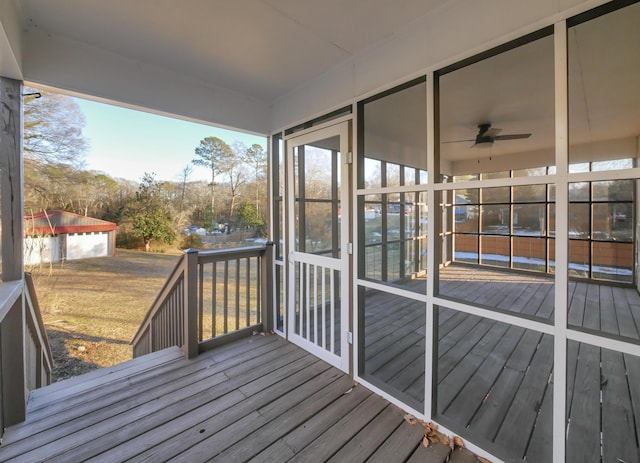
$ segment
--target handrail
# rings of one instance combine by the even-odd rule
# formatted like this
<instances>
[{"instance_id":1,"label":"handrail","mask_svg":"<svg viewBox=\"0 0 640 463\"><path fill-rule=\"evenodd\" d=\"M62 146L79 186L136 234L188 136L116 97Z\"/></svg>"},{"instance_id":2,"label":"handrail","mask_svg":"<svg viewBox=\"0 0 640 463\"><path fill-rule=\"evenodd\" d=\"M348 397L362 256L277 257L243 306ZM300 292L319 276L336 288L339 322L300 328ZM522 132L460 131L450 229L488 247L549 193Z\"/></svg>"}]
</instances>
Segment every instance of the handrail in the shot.
<instances>
[{"instance_id":1,"label":"handrail","mask_svg":"<svg viewBox=\"0 0 640 463\"><path fill-rule=\"evenodd\" d=\"M259 253L265 252L266 246L248 246L233 248L202 251L198 251L198 259L199 263L207 263L216 262L234 259L239 259L248 257L252 257Z\"/></svg>"},{"instance_id":2,"label":"handrail","mask_svg":"<svg viewBox=\"0 0 640 463\"><path fill-rule=\"evenodd\" d=\"M6 427L24 421L26 414L26 402L30 390L50 384L53 358L31 274L25 273L22 279L2 282L0 288L0 369L0 437Z\"/></svg>"},{"instance_id":3,"label":"handrail","mask_svg":"<svg viewBox=\"0 0 640 463\"><path fill-rule=\"evenodd\" d=\"M133 338L130 344L136 344L140 339L144 331L144 327L148 324L150 320L157 312L161 303L165 300L167 296L174 287L177 281L184 275L185 256L183 253L178 260L172 271L167 278L163 286L158 293L151 306L147 312Z\"/></svg>"},{"instance_id":4,"label":"handrail","mask_svg":"<svg viewBox=\"0 0 640 463\"><path fill-rule=\"evenodd\" d=\"M53 355L42 316L32 274L27 272L25 274L27 307L26 316L27 325L31 331L32 339L35 345L37 362L35 373L35 383L31 385L35 388L50 384L51 380L51 373L53 365Z\"/></svg>"},{"instance_id":5,"label":"handrail","mask_svg":"<svg viewBox=\"0 0 640 463\"><path fill-rule=\"evenodd\" d=\"M270 277L273 242L266 245L206 251L186 250L179 260L155 299L132 340L134 357L175 345L181 347L190 359L200 352L237 337L259 330L268 331L271 327L272 287Z\"/></svg>"}]
</instances>

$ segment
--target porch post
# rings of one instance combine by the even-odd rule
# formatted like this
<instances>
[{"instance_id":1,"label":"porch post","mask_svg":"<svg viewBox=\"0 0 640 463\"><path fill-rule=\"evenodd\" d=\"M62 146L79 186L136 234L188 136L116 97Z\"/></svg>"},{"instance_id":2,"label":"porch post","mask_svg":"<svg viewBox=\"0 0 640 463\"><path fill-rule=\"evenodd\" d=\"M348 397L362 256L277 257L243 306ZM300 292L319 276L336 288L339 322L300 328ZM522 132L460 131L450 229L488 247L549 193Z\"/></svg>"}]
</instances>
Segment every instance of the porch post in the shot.
<instances>
[{"instance_id":1,"label":"porch post","mask_svg":"<svg viewBox=\"0 0 640 463\"><path fill-rule=\"evenodd\" d=\"M22 82L0 76L0 186L2 262L2 281L22 280L23 276L23 195L22 144Z\"/></svg>"},{"instance_id":2,"label":"porch post","mask_svg":"<svg viewBox=\"0 0 640 463\"><path fill-rule=\"evenodd\" d=\"M197 294L198 282L198 251L195 249L189 249L185 251L186 255L186 263L184 273L184 328L183 350L185 355L190 359L198 356L198 331L197 322L198 318L197 314L198 308Z\"/></svg>"},{"instance_id":3,"label":"porch post","mask_svg":"<svg viewBox=\"0 0 640 463\"><path fill-rule=\"evenodd\" d=\"M6 282L23 280L23 204L22 139L22 81L0 77L0 222L2 269L2 280ZM0 307L7 311L1 320L0 341L2 420L3 428L25 420L26 397L24 339L25 334L24 293L12 302L0 301L1 305L10 304L10 308Z\"/></svg>"},{"instance_id":4,"label":"porch post","mask_svg":"<svg viewBox=\"0 0 640 463\"><path fill-rule=\"evenodd\" d=\"M273 300L273 296L275 277L275 273L273 257L274 249L274 242L270 241L265 244L265 253L262 258L261 263L261 280L260 284L261 290L260 306L261 314L261 320L264 332L268 332L274 328Z\"/></svg>"}]
</instances>

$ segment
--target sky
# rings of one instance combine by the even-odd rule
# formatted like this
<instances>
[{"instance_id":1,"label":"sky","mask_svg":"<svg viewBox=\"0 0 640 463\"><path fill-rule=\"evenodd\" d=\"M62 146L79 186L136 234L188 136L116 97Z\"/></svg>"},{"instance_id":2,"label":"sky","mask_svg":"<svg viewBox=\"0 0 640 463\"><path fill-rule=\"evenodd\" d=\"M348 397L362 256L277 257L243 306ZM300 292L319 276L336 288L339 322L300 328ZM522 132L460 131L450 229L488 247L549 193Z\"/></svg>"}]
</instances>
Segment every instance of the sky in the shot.
<instances>
[{"instance_id":1,"label":"sky","mask_svg":"<svg viewBox=\"0 0 640 463\"><path fill-rule=\"evenodd\" d=\"M161 180L177 181L186 165L192 165L193 171L188 180L203 180L210 181L210 170L202 167L195 166L190 161L196 157L194 151L202 139L211 136L219 137L230 145L237 141L249 146L255 143L261 144L266 149L266 138L133 110L96 102L74 98L87 120L83 132L90 145L85 158L85 169L106 172L110 177L139 181L146 172L156 174L156 179Z\"/></svg>"}]
</instances>

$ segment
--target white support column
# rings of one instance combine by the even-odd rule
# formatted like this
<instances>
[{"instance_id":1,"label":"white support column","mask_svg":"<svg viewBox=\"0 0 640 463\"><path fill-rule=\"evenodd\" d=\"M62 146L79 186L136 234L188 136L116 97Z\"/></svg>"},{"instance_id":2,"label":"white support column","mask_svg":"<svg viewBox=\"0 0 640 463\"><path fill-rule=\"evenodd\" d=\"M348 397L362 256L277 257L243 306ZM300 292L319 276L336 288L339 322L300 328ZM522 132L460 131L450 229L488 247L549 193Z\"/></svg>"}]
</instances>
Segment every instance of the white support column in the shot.
<instances>
[{"instance_id":1,"label":"white support column","mask_svg":"<svg viewBox=\"0 0 640 463\"><path fill-rule=\"evenodd\" d=\"M434 185L439 177L439 159L436 159L437 127L437 106L436 102L437 92L434 79L434 73L430 71L427 75L426 83L427 87L427 168L428 174L427 205L428 209L427 240L427 292L425 346L425 387L424 412L427 419L432 419L435 409L433 387L433 379L434 363L438 360L434 350L436 335L434 331L434 324L437 319L434 312L434 296L438 288L438 269L441 246L437 239L441 215L435 195Z\"/></svg>"},{"instance_id":2,"label":"white support column","mask_svg":"<svg viewBox=\"0 0 640 463\"><path fill-rule=\"evenodd\" d=\"M568 77L567 32L566 21L555 23L554 38L555 76L555 102L556 130L555 134L556 154L556 213L555 260L556 265L555 278L555 310L553 386L553 461L565 461L566 439L566 371L567 331L568 249L569 245L568 234L569 211L568 202L568 166L569 162L568 133Z\"/></svg>"}]
</instances>

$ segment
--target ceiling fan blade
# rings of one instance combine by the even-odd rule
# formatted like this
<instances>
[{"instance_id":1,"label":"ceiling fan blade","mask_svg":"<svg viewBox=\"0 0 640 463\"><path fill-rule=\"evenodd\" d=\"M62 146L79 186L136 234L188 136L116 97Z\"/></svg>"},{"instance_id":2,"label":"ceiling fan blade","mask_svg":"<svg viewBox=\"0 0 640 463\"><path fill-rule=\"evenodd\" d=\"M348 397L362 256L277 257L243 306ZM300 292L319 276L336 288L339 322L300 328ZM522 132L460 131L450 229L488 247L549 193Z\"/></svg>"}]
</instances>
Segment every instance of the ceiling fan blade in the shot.
<instances>
[{"instance_id":1,"label":"ceiling fan blade","mask_svg":"<svg viewBox=\"0 0 640 463\"><path fill-rule=\"evenodd\" d=\"M475 138L472 139L456 140L440 142L443 144L455 143L464 142L475 141Z\"/></svg>"},{"instance_id":2,"label":"ceiling fan blade","mask_svg":"<svg viewBox=\"0 0 640 463\"><path fill-rule=\"evenodd\" d=\"M495 128L491 128L482 134L481 133L481 137L485 137L496 138L496 137L502 130L503 129Z\"/></svg>"},{"instance_id":3,"label":"ceiling fan blade","mask_svg":"<svg viewBox=\"0 0 640 463\"><path fill-rule=\"evenodd\" d=\"M506 140L525 139L531 137L531 133L524 133L522 134L513 134L497 136L494 137L494 140Z\"/></svg>"}]
</instances>

